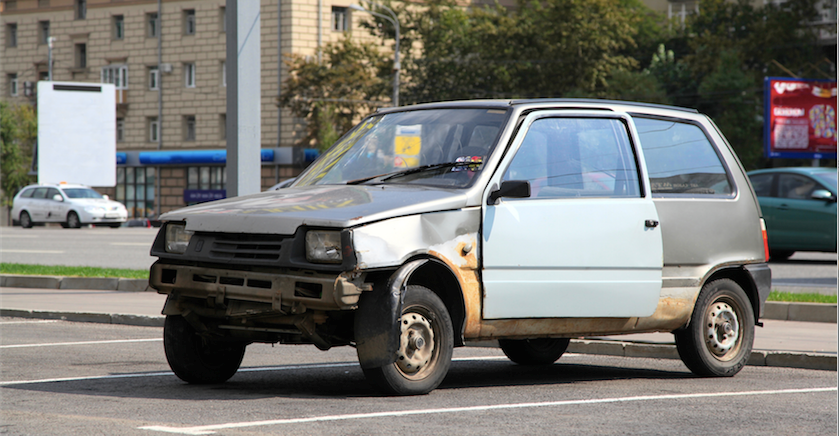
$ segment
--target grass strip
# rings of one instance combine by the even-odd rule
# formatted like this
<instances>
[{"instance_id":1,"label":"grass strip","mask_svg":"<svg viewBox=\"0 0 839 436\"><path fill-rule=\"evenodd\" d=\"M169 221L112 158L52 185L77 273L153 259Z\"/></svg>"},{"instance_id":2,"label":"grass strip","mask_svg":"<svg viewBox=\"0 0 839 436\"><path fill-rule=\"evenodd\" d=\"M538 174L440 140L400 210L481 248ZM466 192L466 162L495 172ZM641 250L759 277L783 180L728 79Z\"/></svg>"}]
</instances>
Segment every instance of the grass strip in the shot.
<instances>
[{"instance_id":1,"label":"grass strip","mask_svg":"<svg viewBox=\"0 0 839 436\"><path fill-rule=\"evenodd\" d=\"M828 295L816 293L798 293L786 292L772 291L768 297L768 301L790 302L807 303L828 303L837 304L837 295Z\"/></svg>"},{"instance_id":2,"label":"grass strip","mask_svg":"<svg viewBox=\"0 0 839 436\"><path fill-rule=\"evenodd\" d=\"M141 279L149 279L149 269L141 270L110 268L67 266L30 265L26 264L6 263L0 263L0 273L10 275L27 275L50 276L77 277L95 277Z\"/></svg>"}]
</instances>

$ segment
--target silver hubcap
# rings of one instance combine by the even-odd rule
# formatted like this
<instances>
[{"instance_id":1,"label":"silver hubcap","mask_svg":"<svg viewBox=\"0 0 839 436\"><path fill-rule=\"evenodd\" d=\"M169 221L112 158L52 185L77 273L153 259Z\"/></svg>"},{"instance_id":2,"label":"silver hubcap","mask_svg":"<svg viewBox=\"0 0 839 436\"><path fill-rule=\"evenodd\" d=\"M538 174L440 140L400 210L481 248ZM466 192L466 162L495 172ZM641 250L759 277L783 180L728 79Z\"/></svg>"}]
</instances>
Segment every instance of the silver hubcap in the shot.
<instances>
[{"instance_id":1,"label":"silver hubcap","mask_svg":"<svg viewBox=\"0 0 839 436\"><path fill-rule=\"evenodd\" d=\"M413 312L409 312L402 315L400 319L401 335L400 340L400 345L397 355L396 363L400 370L407 376L411 376L415 375L428 366L433 356L434 344L434 335L430 321L425 316Z\"/></svg>"},{"instance_id":2,"label":"silver hubcap","mask_svg":"<svg viewBox=\"0 0 839 436\"><path fill-rule=\"evenodd\" d=\"M729 304L719 301L711 305L707 313L706 331L705 340L709 350L718 357L722 357L734 350L736 351L740 336L739 321L735 311Z\"/></svg>"}]
</instances>

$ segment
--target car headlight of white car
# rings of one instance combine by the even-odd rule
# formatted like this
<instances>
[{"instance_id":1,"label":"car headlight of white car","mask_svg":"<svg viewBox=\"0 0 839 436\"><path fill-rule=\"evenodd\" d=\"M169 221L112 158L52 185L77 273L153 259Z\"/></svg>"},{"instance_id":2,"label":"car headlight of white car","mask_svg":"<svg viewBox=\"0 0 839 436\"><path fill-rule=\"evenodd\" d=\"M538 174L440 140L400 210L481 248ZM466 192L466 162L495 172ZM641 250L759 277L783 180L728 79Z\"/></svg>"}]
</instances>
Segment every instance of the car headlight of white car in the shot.
<instances>
[{"instance_id":1,"label":"car headlight of white car","mask_svg":"<svg viewBox=\"0 0 839 436\"><path fill-rule=\"evenodd\" d=\"M84 207L85 211L91 214L104 214L106 210L104 207L100 206L93 205L89 205Z\"/></svg>"},{"instance_id":2,"label":"car headlight of white car","mask_svg":"<svg viewBox=\"0 0 839 436\"><path fill-rule=\"evenodd\" d=\"M341 246L341 235L340 231L311 230L306 233L306 257L309 262L318 263L329 263L340 264L343 260Z\"/></svg>"},{"instance_id":3,"label":"car headlight of white car","mask_svg":"<svg viewBox=\"0 0 839 436\"><path fill-rule=\"evenodd\" d=\"M164 239L166 251L170 253L181 254L185 253L192 235L195 232L184 229L186 224L170 223L166 225L165 241Z\"/></svg>"}]
</instances>

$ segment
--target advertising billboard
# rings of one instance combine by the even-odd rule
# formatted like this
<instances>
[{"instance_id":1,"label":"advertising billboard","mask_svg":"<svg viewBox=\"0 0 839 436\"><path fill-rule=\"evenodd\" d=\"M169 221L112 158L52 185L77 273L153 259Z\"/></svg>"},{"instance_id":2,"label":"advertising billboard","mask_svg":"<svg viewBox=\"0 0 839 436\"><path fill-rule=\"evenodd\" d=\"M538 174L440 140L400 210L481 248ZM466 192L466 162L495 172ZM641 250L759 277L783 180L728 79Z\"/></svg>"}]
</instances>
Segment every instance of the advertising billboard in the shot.
<instances>
[{"instance_id":1,"label":"advertising billboard","mask_svg":"<svg viewBox=\"0 0 839 436\"><path fill-rule=\"evenodd\" d=\"M776 158L833 159L837 157L837 82L830 80L798 79L791 78L767 77L765 81L765 118L764 127L765 157Z\"/></svg>"}]
</instances>

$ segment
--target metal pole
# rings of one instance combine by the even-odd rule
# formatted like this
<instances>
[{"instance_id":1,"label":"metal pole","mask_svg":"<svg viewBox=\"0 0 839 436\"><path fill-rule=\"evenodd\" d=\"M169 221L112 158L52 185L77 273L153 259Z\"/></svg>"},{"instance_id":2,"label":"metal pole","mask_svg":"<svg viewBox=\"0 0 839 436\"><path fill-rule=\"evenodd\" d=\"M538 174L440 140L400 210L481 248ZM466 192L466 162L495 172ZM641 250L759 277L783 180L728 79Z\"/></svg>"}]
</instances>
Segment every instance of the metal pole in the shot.
<instances>
[{"instance_id":1,"label":"metal pole","mask_svg":"<svg viewBox=\"0 0 839 436\"><path fill-rule=\"evenodd\" d=\"M47 37L48 47L48 81L53 81L53 52L54 44L56 37Z\"/></svg>"},{"instance_id":2,"label":"metal pole","mask_svg":"<svg viewBox=\"0 0 839 436\"><path fill-rule=\"evenodd\" d=\"M394 64L393 95L392 99L394 107L399 107L400 69L399 51L400 33L400 27L398 18L393 10L385 6L370 0L364 0L369 4L375 5L387 11L392 16L390 17L377 13L358 5L352 4L349 8L356 10L366 12L391 22L394 26L395 32L395 43Z\"/></svg>"},{"instance_id":3,"label":"metal pole","mask_svg":"<svg viewBox=\"0 0 839 436\"><path fill-rule=\"evenodd\" d=\"M158 106L158 122L157 126L158 132L158 138L157 149L161 151L163 142L163 86L162 81L163 77L162 64L162 0L157 0L157 15L158 45L157 49L158 60L157 64ZM155 169L156 196L155 197L155 214L158 219L161 213L162 188L160 167L158 165Z\"/></svg>"}]
</instances>

